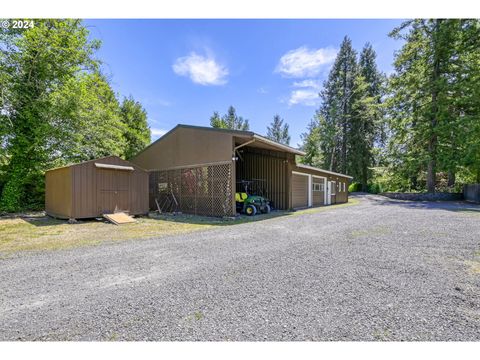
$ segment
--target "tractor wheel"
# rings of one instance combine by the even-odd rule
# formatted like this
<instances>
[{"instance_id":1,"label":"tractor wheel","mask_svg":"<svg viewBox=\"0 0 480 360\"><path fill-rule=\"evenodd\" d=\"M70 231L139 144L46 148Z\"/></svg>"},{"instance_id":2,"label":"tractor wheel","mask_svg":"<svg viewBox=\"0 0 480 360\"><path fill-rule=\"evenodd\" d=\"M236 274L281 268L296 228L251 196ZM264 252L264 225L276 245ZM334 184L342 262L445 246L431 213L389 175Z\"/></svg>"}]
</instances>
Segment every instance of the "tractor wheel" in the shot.
<instances>
[{"instance_id":1,"label":"tractor wheel","mask_svg":"<svg viewBox=\"0 0 480 360\"><path fill-rule=\"evenodd\" d=\"M267 204L264 208L263 211L263 213L268 214L270 213L271 209L270 205Z\"/></svg>"},{"instance_id":2,"label":"tractor wheel","mask_svg":"<svg viewBox=\"0 0 480 360\"><path fill-rule=\"evenodd\" d=\"M245 210L245 212L248 216L252 216L256 215L257 211L255 206L253 205L248 205Z\"/></svg>"}]
</instances>

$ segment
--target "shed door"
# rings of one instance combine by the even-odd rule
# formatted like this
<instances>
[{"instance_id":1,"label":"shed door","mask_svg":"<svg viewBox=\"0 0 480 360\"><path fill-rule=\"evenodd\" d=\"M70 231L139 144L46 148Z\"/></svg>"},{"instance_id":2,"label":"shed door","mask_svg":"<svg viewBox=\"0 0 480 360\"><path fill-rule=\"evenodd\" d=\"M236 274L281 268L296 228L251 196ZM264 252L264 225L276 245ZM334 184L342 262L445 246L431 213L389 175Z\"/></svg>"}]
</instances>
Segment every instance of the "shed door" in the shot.
<instances>
[{"instance_id":1,"label":"shed door","mask_svg":"<svg viewBox=\"0 0 480 360\"><path fill-rule=\"evenodd\" d=\"M130 192L129 194L131 172L129 171L105 169L97 169L97 206L99 213L112 213L116 211L130 211Z\"/></svg>"},{"instance_id":2,"label":"shed door","mask_svg":"<svg viewBox=\"0 0 480 360\"><path fill-rule=\"evenodd\" d=\"M335 181L330 181L330 204L334 204L336 203L337 185Z\"/></svg>"},{"instance_id":3,"label":"shed door","mask_svg":"<svg viewBox=\"0 0 480 360\"><path fill-rule=\"evenodd\" d=\"M292 174L292 208L299 208L308 207L308 176L300 175L296 174Z\"/></svg>"},{"instance_id":4,"label":"shed door","mask_svg":"<svg viewBox=\"0 0 480 360\"><path fill-rule=\"evenodd\" d=\"M324 205L325 193L325 180L324 178L316 177L312 177L312 202L313 206L317 206Z\"/></svg>"}]
</instances>

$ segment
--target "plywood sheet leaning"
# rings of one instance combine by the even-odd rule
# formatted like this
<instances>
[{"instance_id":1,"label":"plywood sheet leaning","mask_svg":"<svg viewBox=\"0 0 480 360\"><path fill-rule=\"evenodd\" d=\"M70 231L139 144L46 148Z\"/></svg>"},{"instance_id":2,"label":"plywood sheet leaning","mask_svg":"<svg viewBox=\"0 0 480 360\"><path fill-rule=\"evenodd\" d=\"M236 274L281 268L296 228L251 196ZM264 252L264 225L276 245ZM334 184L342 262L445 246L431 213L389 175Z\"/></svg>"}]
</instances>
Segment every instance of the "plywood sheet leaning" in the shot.
<instances>
[{"instance_id":1,"label":"plywood sheet leaning","mask_svg":"<svg viewBox=\"0 0 480 360\"><path fill-rule=\"evenodd\" d=\"M133 217L132 217L123 212L117 212L119 213L109 214L103 214L104 219L105 218L114 224L118 225L137 222L136 221Z\"/></svg>"}]
</instances>

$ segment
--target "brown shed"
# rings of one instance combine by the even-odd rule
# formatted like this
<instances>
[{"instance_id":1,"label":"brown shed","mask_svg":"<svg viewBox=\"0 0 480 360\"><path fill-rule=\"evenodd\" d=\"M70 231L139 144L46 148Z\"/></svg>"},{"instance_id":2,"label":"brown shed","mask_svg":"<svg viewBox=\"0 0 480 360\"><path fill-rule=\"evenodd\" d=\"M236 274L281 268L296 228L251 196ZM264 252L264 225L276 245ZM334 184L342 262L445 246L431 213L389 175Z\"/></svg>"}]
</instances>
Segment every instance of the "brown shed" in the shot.
<instances>
[{"instance_id":1,"label":"brown shed","mask_svg":"<svg viewBox=\"0 0 480 360\"><path fill-rule=\"evenodd\" d=\"M176 127L136 155L131 161L150 172L149 190L150 208L155 209L155 199L161 199L164 194L159 189L170 189L178 201L180 212L216 216L232 216L236 214L235 193L243 191L241 180L262 180L262 192L272 203L275 209L291 209L324 205L348 201L348 194L345 187L351 177L297 164L296 155L306 155L300 150L276 142L250 131L229 130L187 125L177 125Z\"/></svg>"},{"instance_id":2,"label":"brown shed","mask_svg":"<svg viewBox=\"0 0 480 360\"><path fill-rule=\"evenodd\" d=\"M102 216L102 214L124 211L132 215L138 215L148 213L148 172L136 165L115 156L107 157L59 168L48 170L45 175L45 208L48 215L60 218L71 219L90 218Z\"/></svg>"}]
</instances>

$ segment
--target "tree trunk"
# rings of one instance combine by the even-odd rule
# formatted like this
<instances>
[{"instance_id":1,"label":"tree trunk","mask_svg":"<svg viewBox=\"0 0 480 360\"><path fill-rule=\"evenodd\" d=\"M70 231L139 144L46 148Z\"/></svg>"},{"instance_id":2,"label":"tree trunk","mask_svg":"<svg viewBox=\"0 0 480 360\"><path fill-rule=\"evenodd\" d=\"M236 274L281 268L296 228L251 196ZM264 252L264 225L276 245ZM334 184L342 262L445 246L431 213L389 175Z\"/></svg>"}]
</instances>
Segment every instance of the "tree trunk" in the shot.
<instances>
[{"instance_id":1,"label":"tree trunk","mask_svg":"<svg viewBox=\"0 0 480 360\"><path fill-rule=\"evenodd\" d=\"M363 192L367 192L368 184L368 168L365 166L363 166L362 171L362 190Z\"/></svg>"},{"instance_id":2,"label":"tree trunk","mask_svg":"<svg viewBox=\"0 0 480 360\"><path fill-rule=\"evenodd\" d=\"M430 122L431 130L428 146L429 159L427 167L427 191L433 193L435 192L436 176L437 138L436 132L438 107L438 82L440 75L440 61L438 51L438 41L437 37L439 33L440 19L436 19L434 39L433 40L434 54L432 80L432 91L431 95L432 103L431 119Z\"/></svg>"},{"instance_id":3,"label":"tree trunk","mask_svg":"<svg viewBox=\"0 0 480 360\"><path fill-rule=\"evenodd\" d=\"M343 128L342 145L342 161L341 172L344 174L348 173L347 172L346 166L347 160L347 123L344 115L343 124L342 123Z\"/></svg>"},{"instance_id":4,"label":"tree trunk","mask_svg":"<svg viewBox=\"0 0 480 360\"><path fill-rule=\"evenodd\" d=\"M454 170L450 170L448 173L448 181L447 185L450 187L454 186L455 184L456 178L456 174Z\"/></svg>"},{"instance_id":5,"label":"tree trunk","mask_svg":"<svg viewBox=\"0 0 480 360\"><path fill-rule=\"evenodd\" d=\"M418 180L417 175L414 175L410 177L410 188L416 190L417 190L418 184Z\"/></svg>"},{"instance_id":6,"label":"tree trunk","mask_svg":"<svg viewBox=\"0 0 480 360\"><path fill-rule=\"evenodd\" d=\"M335 158L335 147L333 147L332 150L332 154L331 154L329 170L332 171L333 171L334 164Z\"/></svg>"},{"instance_id":7,"label":"tree trunk","mask_svg":"<svg viewBox=\"0 0 480 360\"><path fill-rule=\"evenodd\" d=\"M435 192L436 174L436 160L434 159L430 159L428 163L427 170L427 190L430 194ZM430 150L430 145L429 147L429 152Z\"/></svg>"}]
</instances>

